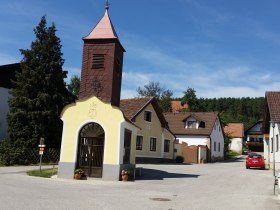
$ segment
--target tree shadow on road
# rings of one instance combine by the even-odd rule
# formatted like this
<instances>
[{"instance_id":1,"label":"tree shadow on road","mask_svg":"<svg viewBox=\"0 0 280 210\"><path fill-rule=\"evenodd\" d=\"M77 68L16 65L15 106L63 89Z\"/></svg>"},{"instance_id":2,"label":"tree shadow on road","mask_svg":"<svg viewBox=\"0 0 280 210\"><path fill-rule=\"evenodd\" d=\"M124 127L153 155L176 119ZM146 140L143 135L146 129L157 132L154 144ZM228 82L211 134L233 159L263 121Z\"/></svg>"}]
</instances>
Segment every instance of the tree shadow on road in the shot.
<instances>
[{"instance_id":1,"label":"tree shadow on road","mask_svg":"<svg viewBox=\"0 0 280 210\"><path fill-rule=\"evenodd\" d=\"M168 178L197 178L201 175L193 174L187 174L175 173L171 173L164 171L160 170L150 169L142 168L141 172L141 176L136 176L136 180L162 180Z\"/></svg>"}]
</instances>

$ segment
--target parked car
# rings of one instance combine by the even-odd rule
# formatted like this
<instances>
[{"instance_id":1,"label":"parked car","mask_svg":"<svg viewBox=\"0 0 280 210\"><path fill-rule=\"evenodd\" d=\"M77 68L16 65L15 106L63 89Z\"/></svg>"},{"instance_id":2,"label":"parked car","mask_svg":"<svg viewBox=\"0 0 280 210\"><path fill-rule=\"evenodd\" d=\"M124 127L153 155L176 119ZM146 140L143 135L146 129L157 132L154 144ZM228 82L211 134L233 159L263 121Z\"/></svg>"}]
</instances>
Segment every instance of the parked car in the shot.
<instances>
[{"instance_id":1,"label":"parked car","mask_svg":"<svg viewBox=\"0 0 280 210\"><path fill-rule=\"evenodd\" d=\"M248 169L252 167L257 168L265 169L265 162L263 156L259 154L255 153L249 153L247 157L246 158L246 168Z\"/></svg>"}]
</instances>

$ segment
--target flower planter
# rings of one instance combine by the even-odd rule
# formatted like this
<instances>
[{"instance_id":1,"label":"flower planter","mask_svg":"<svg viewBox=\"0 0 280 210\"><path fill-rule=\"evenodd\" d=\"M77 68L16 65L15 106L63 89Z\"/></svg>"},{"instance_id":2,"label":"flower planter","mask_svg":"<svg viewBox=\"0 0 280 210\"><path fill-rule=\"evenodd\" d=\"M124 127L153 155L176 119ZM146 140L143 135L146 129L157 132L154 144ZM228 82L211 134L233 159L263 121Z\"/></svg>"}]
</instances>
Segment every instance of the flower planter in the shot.
<instances>
[{"instance_id":1,"label":"flower planter","mask_svg":"<svg viewBox=\"0 0 280 210\"><path fill-rule=\"evenodd\" d=\"M122 175L122 181L128 181L129 180L129 176L126 174L127 175Z\"/></svg>"},{"instance_id":2,"label":"flower planter","mask_svg":"<svg viewBox=\"0 0 280 210\"><path fill-rule=\"evenodd\" d=\"M80 173L76 173L75 175L74 173L74 179L79 180L81 179L81 174Z\"/></svg>"}]
</instances>

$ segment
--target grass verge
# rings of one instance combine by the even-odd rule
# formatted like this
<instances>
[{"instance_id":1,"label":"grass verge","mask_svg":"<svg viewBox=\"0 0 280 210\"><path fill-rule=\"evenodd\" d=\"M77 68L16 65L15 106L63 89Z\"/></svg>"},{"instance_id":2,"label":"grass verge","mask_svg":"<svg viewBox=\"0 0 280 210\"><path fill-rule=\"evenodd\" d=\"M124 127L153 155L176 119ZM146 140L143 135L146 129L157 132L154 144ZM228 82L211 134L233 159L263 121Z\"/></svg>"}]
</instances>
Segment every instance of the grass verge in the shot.
<instances>
[{"instance_id":1,"label":"grass verge","mask_svg":"<svg viewBox=\"0 0 280 210\"><path fill-rule=\"evenodd\" d=\"M232 151L228 151L226 154L226 159L230 159L240 155L239 153Z\"/></svg>"},{"instance_id":2,"label":"grass verge","mask_svg":"<svg viewBox=\"0 0 280 210\"><path fill-rule=\"evenodd\" d=\"M55 169L42 169L40 173L40 170L37 170L29 171L26 173L30 176L42 177L46 178L50 178L52 176L57 174L57 168L53 168Z\"/></svg>"}]
</instances>

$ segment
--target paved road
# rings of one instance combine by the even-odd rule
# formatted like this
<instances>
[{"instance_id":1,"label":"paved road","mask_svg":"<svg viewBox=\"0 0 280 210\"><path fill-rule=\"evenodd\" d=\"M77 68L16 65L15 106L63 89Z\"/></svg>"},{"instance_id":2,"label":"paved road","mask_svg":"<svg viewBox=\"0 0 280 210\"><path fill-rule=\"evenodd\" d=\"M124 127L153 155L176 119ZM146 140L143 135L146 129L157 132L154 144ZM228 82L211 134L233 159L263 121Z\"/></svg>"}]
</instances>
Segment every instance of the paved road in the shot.
<instances>
[{"instance_id":1,"label":"paved road","mask_svg":"<svg viewBox=\"0 0 280 210\"><path fill-rule=\"evenodd\" d=\"M272 171L264 170L246 170L244 166L244 158L240 161L221 163L198 165L140 165L145 168L143 169L141 179L134 182L117 182L101 181L97 179L81 180L47 179L27 176L21 172L27 169L23 167L0 168L0 209L11 210L35 210L42 209L62 210L95 209L99 210L108 209L147 210L151 209L174 210L202 210L272 210L280 210L280 204L276 196L273 196L272 186L273 187Z\"/></svg>"}]
</instances>

